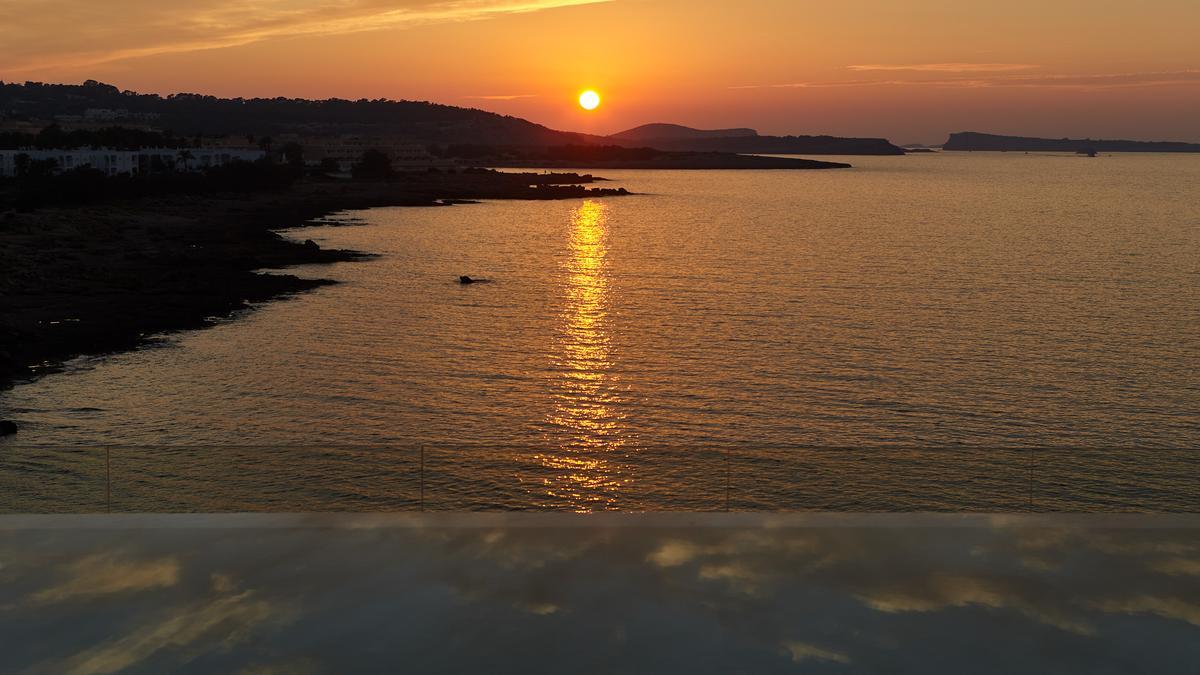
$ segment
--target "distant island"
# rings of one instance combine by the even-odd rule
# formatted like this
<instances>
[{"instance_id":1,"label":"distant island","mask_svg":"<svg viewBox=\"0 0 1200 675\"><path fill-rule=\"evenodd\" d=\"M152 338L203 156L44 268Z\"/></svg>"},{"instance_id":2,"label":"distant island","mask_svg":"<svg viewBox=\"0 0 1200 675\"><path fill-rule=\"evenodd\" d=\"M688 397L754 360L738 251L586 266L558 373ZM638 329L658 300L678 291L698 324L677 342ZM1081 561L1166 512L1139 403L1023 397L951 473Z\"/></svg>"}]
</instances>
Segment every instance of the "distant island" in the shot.
<instances>
[{"instance_id":1,"label":"distant island","mask_svg":"<svg viewBox=\"0 0 1200 675\"><path fill-rule=\"evenodd\" d=\"M612 135L607 138L616 141L632 141L640 143L655 139L664 140L690 140L716 138L737 138L758 137L758 132L750 128L737 128L706 130L692 128L676 124L660 123L650 123Z\"/></svg>"},{"instance_id":2,"label":"distant island","mask_svg":"<svg viewBox=\"0 0 1200 675\"><path fill-rule=\"evenodd\" d=\"M1200 152L1200 144L1194 143L1162 141L1106 140L1086 139L1053 139L997 135L975 132L951 133L942 150L953 151L1003 151L1087 153L1094 152Z\"/></svg>"},{"instance_id":3,"label":"distant island","mask_svg":"<svg viewBox=\"0 0 1200 675\"><path fill-rule=\"evenodd\" d=\"M848 138L829 136L764 136L751 129L745 128L714 130L701 130L673 124L655 123L641 126L608 136L606 142L627 146L646 146L664 150L699 152L725 152L749 154L866 155L904 155L905 150L881 138Z\"/></svg>"}]
</instances>

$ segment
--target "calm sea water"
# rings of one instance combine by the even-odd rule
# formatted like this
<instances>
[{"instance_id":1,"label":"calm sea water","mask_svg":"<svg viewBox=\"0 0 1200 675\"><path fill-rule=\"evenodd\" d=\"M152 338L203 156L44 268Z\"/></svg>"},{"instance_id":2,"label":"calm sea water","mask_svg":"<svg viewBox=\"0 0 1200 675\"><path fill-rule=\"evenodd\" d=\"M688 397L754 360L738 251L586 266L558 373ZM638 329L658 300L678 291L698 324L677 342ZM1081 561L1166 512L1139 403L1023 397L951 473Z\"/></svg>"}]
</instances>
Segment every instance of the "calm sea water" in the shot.
<instances>
[{"instance_id":1,"label":"calm sea water","mask_svg":"<svg viewBox=\"0 0 1200 675\"><path fill-rule=\"evenodd\" d=\"M376 261L299 269L299 274L336 278L342 284L265 306L210 329L169 337L156 347L79 363L0 396L0 404L26 427L1 459L11 501L32 508L99 499L97 447L112 446L110 498L129 508L403 508L422 498L413 477L425 451L425 502L448 507L685 508L755 508L1200 508L1200 233L1200 156L1143 155L1100 157L1000 154L942 154L852 159L848 171L603 172L640 196L565 202L502 202L435 208L388 208L341 215L351 226L298 230L290 236L382 254ZM461 287L463 273L492 282Z\"/></svg>"}]
</instances>

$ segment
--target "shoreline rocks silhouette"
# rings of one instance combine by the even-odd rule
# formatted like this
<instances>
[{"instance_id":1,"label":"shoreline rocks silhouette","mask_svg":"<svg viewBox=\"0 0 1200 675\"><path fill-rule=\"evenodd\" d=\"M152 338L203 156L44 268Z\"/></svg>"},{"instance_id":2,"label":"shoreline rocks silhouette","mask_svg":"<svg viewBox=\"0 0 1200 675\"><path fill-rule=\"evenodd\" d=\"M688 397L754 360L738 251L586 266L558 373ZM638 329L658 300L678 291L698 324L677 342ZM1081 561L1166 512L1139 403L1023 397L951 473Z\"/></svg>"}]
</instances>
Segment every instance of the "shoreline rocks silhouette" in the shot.
<instances>
[{"instance_id":1,"label":"shoreline rocks silhouette","mask_svg":"<svg viewBox=\"0 0 1200 675\"><path fill-rule=\"evenodd\" d=\"M627 191L590 189L583 185L598 179L573 173L534 174L473 170L454 172L416 172L378 181L303 180L284 190L249 193L163 196L69 207L48 207L7 214L0 222L0 296L4 302L0 326L0 390L54 370L62 362L80 355L109 353L135 348L157 333L200 328L249 306L335 283L326 279L301 278L278 270L294 265L364 260L374 256L357 251L324 249L310 239L299 243L285 238L277 231L304 226L342 211L384 206L435 206L446 200L507 199L559 199L624 195Z\"/></svg>"}]
</instances>

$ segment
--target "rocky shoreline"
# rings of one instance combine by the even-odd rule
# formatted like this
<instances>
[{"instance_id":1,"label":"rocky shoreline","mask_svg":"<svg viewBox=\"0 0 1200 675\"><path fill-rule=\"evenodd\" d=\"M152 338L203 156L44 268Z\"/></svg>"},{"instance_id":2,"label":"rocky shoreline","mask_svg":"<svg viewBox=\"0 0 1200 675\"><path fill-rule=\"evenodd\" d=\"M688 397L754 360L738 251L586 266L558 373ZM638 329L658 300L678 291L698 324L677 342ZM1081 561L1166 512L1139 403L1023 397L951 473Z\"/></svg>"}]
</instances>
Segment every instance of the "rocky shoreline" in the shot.
<instances>
[{"instance_id":1,"label":"rocky shoreline","mask_svg":"<svg viewBox=\"0 0 1200 675\"><path fill-rule=\"evenodd\" d=\"M131 349L156 333L197 328L256 303L334 283L324 279L303 279L290 274L260 272L294 265L366 259L370 253L323 249L311 241L296 243L274 231L305 225L337 211L383 206L419 206L446 205L480 199L560 199L625 195L627 190L583 187L600 178L574 174L524 174L477 171L473 172L403 174L387 181L370 182L305 179L282 191L198 196L177 195L72 207L58 207L0 214L0 391L45 372L73 357Z\"/></svg>"}]
</instances>

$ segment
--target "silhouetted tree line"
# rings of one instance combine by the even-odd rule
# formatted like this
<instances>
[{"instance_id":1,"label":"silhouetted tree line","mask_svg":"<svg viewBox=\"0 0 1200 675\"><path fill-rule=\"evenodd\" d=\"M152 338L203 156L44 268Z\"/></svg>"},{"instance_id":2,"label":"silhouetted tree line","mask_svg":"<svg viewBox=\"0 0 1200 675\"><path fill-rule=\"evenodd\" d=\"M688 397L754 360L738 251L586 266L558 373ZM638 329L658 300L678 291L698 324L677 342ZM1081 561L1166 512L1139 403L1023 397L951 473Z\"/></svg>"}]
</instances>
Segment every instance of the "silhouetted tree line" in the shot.
<instances>
[{"instance_id":1,"label":"silhouetted tree line","mask_svg":"<svg viewBox=\"0 0 1200 675\"><path fill-rule=\"evenodd\" d=\"M395 175L390 157L384 152L376 149L369 149L364 154L360 161L352 166L352 176L356 179L382 179L389 178Z\"/></svg>"},{"instance_id":2,"label":"silhouetted tree line","mask_svg":"<svg viewBox=\"0 0 1200 675\"><path fill-rule=\"evenodd\" d=\"M286 131L306 133L371 133L400 134L430 142L486 142L499 137L514 145L559 145L583 140L581 135L557 131L520 119L479 110L418 101L369 100L265 98L226 98L184 93L165 96L124 91L103 83L88 81L82 85L0 83L0 114L27 119L53 119L56 115L84 113L89 108L127 111L131 114L153 116L156 126L193 135L276 134Z\"/></svg>"},{"instance_id":3,"label":"silhouetted tree line","mask_svg":"<svg viewBox=\"0 0 1200 675\"><path fill-rule=\"evenodd\" d=\"M34 148L43 149L108 148L120 150L133 150L142 148L165 147L175 148L200 146L200 137L185 138L176 136L168 132L159 132L115 126L97 130L80 130L64 131L58 124L51 124L36 134L13 132L0 133L0 149L13 149Z\"/></svg>"},{"instance_id":4,"label":"silhouetted tree line","mask_svg":"<svg viewBox=\"0 0 1200 675\"><path fill-rule=\"evenodd\" d=\"M293 166L276 164L265 161L253 162L236 162L198 172L188 173L168 172L134 176L108 176L103 172L86 166L57 174L54 160L26 160L24 167L18 167L19 177L0 179L0 210L11 208L23 209L50 206L86 204L118 199L131 199L168 195L201 195L226 192L245 193L289 188L303 174L303 170Z\"/></svg>"}]
</instances>

